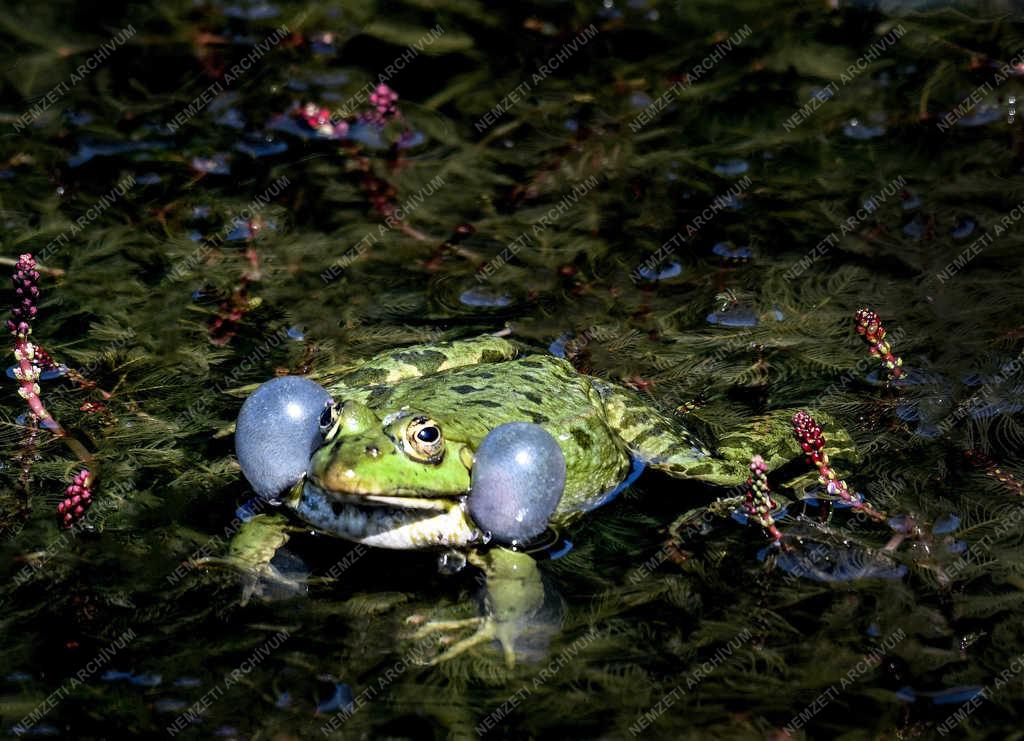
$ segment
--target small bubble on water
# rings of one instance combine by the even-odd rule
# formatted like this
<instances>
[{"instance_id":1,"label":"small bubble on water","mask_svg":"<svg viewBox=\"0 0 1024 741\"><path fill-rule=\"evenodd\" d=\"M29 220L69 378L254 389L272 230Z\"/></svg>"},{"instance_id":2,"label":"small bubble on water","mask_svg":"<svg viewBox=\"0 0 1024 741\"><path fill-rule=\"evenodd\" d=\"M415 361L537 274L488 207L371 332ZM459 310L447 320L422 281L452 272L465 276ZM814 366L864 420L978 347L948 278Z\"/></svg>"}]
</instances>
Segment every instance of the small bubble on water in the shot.
<instances>
[{"instance_id":1,"label":"small bubble on water","mask_svg":"<svg viewBox=\"0 0 1024 741\"><path fill-rule=\"evenodd\" d=\"M902 208L905 210L913 210L918 208L922 205L922 201L919 196L912 194L907 194L902 203Z\"/></svg>"},{"instance_id":2,"label":"small bubble on water","mask_svg":"<svg viewBox=\"0 0 1024 741\"><path fill-rule=\"evenodd\" d=\"M752 327L758 325L758 318L752 309L741 305L737 305L728 309L720 310L714 312L707 315L706 320L709 323L731 328L739 328Z\"/></svg>"},{"instance_id":3,"label":"small bubble on water","mask_svg":"<svg viewBox=\"0 0 1024 741\"><path fill-rule=\"evenodd\" d=\"M961 240L966 239L972 235L976 227L976 222L972 217L962 216L957 218L956 222L950 232L951 237L956 240Z\"/></svg>"},{"instance_id":4,"label":"small bubble on water","mask_svg":"<svg viewBox=\"0 0 1024 741\"><path fill-rule=\"evenodd\" d=\"M738 159L731 159L715 165L713 169L716 174L725 177L736 177L749 171L749 164L746 160Z\"/></svg>"},{"instance_id":5,"label":"small bubble on water","mask_svg":"<svg viewBox=\"0 0 1024 741\"><path fill-rule=\"evenodd\" d=\"M867 140L877 138L883 136L886 131L885 125L877 125L865 124L856 118L852 118L848 123L843 126L843 133L849 138L856 140Z\"/></svg>"},{"instance_id":6,"label":"small bubble on water","mask_svg":"<svg viewBox=\"0 0 1024 741\"><path fill-rule=\"evenodd\" d=\"M677 276L682 273L682 265L676 261L671 261L669 264L660 270L656 270L646 266L641 267L638 272L646 280L653 282L666 280Z\"/></svg>"},{"instance_id":7,"label":"small bubble on water","mask_svg":"<svg viewBox=\"0 0 1024 741\"><path fill-rule=\"evenodd\" d=\"M460 302L467 306L484 307L502 307L510 305L513 300L506 294L497 292L491 289L480 287L465 290L459 297Z\"/></svg>"},{"instance_id":8,"label":"small bubble on water","mask_svg":"<svg viewBox=\"0 0 1024 741\"><path fill-rule=\"evenodd\" d=\"M920 216L916 216L904 226L902 230L904 235L914 240L922 239L925 230L925 226Z\"/></svg>"}]
</instances>

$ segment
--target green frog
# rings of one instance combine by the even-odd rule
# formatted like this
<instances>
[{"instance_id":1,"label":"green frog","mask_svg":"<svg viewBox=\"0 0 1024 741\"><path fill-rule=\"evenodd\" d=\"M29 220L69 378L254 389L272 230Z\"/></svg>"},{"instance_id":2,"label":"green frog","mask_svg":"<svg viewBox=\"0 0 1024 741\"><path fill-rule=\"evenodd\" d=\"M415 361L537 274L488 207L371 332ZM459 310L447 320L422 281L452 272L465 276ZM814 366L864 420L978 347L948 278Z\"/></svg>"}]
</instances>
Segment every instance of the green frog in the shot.
<instances>
[{"instance_id":1,"label":"green frog","mask_svg":"<svg viewBox=\"0 0 1024 741\"><path fill-rule=\"evenodd\" d=\"M751 453L758 452L773 469L802 455L789 427L790 412L778 412L754 421L749 430L722 438L714 455L679 422L634 390L579 372L563 358L537 353L499 336L485 336L474 339L412 346L320 373L315 377L335 399L320 419L325 442L313 455L306 476L281 501L300 521L320 532L373 547L414 550L431 549L462 557L483 570L487 578L487 611L475 619L423 624L413 637L470 629L472 634L452 645L434 661L451 658L480 643L498 640L508 663L513 664L516 633L543 596L535 560L529 554L495 545L471 519L466 505L476 449L491 429L509 422L531 422L549 432L562 448L566 466L565 490L549 523L558 530L610 500L640 467L720 486L732 486L745 481ZM249 523L233 543L231 558L252 568L268 564L274 550L286 541L287 520L279 514L266 514ZM848 439L832 434L833 449Z\"/></svg>"}]
</instances>

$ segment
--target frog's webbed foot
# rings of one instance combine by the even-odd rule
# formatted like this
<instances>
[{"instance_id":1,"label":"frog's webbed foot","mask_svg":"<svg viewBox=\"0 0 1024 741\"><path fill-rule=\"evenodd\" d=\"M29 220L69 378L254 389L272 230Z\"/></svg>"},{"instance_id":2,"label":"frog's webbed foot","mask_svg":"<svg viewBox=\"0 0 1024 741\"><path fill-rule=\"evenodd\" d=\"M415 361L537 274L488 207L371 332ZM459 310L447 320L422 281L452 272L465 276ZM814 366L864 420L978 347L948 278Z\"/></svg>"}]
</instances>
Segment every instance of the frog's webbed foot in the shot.
<instances>
[{"instance_id":1,"label":"frog's webbed foot","mask_svg":"<svg viewBox=\"0 0 1024 741\"><path fill-rule=\"evenodd\" d=\"M240 576L242 583L241 605L245 605L254 595L260 593L263 586L268 585L294 591L297 585L295 579L284 574L271 563L280 548L287 543L290 526L286 517L276 513L256 515L242 524L230 542L226 555L219 557L206 557L198 560L197 565L224 568L234 571Z\"/></svg>"},{"instance_id":2,"label":"frog's webbed foot","mask_svg":"<svg viewBox=\"0 0 1024 741\"><path fill-rule=\"evenodd\" d=\"M500 645L506 666L512 669L516 662L515 649L518 639L532 629L531 621L544 604L544 589L536 563L529 555L496 548L483 554L470 554L470 562L483 569L486 579L485 612L483 616L457 620L431 621L419 627L413 634L414 639L424 640L437 633L453 633L475 628L471 635L451 643L451 636L444 636L441 643L450 643L442 652L426 663L433 665L449 660L481 644L497 641Z\"/></svg>"},{"instance_id":3,"label":"frog's webbed foot","mask_svg":"<svg viewBox=\"0 0 1024 741\"><path fill-rule=\"evenodd\" d=\"M411 635L414 640L423 640L437 633L455 632L475 627L475 631L467 637L452 643L448 636L441 639L442 644L450 643L442 652L424 663L429 666L434 666L454 658L472 648L481 644L497 640L501 647L506 666L511 670L515 665L515 643L520 633L514 624L501 623L492 615L457 620L439 621L431 621L423 625Z\"/></svg>"}]
</instances>

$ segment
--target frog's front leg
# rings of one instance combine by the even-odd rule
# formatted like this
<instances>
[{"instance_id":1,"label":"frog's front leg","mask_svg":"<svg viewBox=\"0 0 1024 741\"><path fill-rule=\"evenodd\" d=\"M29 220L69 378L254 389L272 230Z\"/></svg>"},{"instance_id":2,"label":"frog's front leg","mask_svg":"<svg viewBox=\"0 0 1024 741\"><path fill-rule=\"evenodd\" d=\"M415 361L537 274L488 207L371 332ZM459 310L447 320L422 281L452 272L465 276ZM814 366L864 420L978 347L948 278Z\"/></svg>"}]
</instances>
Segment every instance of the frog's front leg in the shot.
<instances>
[{"instance_id":1,"label":"frog's front leg","mask_svg":"<svg viewBox=\"0 0 1024 741\"><path fill-rule=\"evenodd\" d=\"M428 622L413 634L413 639L421 639L435 633L477 628L473 634L453 644L428 663L432 665L451 659L479 644L497 640L501 647L507 667L512 668L515 663L515 646L517 639L529 629L531 620L544 604L544 588L536 562L529 555L500 548L495 548L481 554L470 554L469 561L483 570L486 580L485 615L462 620Z\"/></svg>"},{"instance_id":2,"label":"frog's front leg","mask_svg":"<svg viewBox=\"0 0 1024 741\"><path fill-rule=\"evenodd\" d=\"M289 538L289 530L295 529L281 513L260 513L242 524L229 543L227 554L222 557L209 557L198 560L200 565L228 567L241 575L243 585L241 604L247 603L261 581L265 580L292 587L291 582L283 576L272 566L271 562L278 550L286 544Z\"/></svg>"}]
</instances>

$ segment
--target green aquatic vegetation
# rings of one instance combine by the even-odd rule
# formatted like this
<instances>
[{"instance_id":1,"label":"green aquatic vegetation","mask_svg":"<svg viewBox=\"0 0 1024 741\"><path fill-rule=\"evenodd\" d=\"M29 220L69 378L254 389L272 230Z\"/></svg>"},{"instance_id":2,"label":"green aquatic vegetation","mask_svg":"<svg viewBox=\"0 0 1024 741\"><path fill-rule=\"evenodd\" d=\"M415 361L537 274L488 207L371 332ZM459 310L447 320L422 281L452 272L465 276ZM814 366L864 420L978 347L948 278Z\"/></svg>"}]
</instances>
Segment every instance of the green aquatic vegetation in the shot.
<instances>
[{"instance_id":1,"label":"green aquatic vegetation","mask_svg":"<svg viewBox=\"0 0 1024 741\"><path fill-rule=\"evenodd\" d=\"M928 734L1021 653L1022 483L1020 223L1007 221L1020 199L1020 78L1008 77L946 131L938 124L1024 48L1020 14L999 2L886 14L868 3L613 3L526 3L503 9L469 1L266 5L278 15L261 18L258 3L97 7L13 1L1 20L0 240L11 263L27 251L39 256L41 301L33 339L81 376L40 382L46 407L94 458L101 473L83 527L61 532L54 513L81 461L48 431L26 427L15 380L0 403L0 725L6 734L127 630L136 637L35 724L62 735L159 734L210 692L216 700L184 734L310 735L369 687L374 695L336 729L339 737L606 736L674 736L766 737L799 719L808 737ZM235 463L229 429L242 402L233 392L281 373L323 370L403 346L504 330L542 351L561 337L576 367L630 385L712 441L740 432L759 414L796 407L832 416L851 432L862 460L836 469L851 488L891 516L913 518L905 533L844 510L794 505L776 522L783 533L830 558L809 564L824 573L906 568L903 577L817 581L801 575L754 529L718 516L667 552L668 524L723 493L646 475L613 503L561 533L574 549L541 565L551 601L530 660L508 671L497 652L482 650L432 670L417 665L405 636L410 615L472 616L479 585L472 570L440 576L434 555L367 551L334 577L331 568L355 552L339 540L294 534L280 568L295 584L241 605L242 586L230 571L194 562L226 555L235 510L251 497ZM424 140L410 149L331 140L270 122L307 102L337 110L379 82L388 65L437 26L445 30L389 79L405 123ZM881 385L850 317L865 305L879 313L913 383ZM1012 685L989 695L966 722L972 731L1006 735L1019 726L1020 694ZM283 24L290 33L228 85L223 75ZM130 24L137 31L75 85L76 68ZM226 679L281 629L290 637L230 687ZM842 75L878 41L901 26L900 38L848 82ZM751 32L687 85L680 81L745 24ZM592 24L597 32L542 80L537 70ZM172 131L167 124L218 81L225 92ZM530 90L481 131L475 124L525 80ZM784 124L830 82L832 95L795 128ZM635 132L629 124L667 91L671 99ZM381 204L410 209L402 223L389 226ZM773 497L795 502L803 492L771 490ZM653 281L635 272L654 258ZM953 692L945 705L927 693Z\"/></svg>"}]
</instances>

